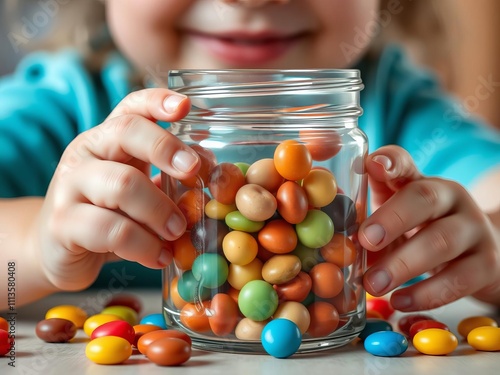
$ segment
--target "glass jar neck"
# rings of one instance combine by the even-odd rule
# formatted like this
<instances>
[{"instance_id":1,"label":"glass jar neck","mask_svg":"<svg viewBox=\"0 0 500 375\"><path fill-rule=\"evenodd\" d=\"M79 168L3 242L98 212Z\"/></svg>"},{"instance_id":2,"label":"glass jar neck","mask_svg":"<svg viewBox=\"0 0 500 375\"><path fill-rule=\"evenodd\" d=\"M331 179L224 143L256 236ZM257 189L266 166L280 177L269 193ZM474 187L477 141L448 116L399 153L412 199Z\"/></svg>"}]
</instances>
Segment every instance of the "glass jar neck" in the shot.
<instances>
[{"instance_id":1,"label":"glass jar neck","mask_svg":"<svg viewBox=\"0 0 500 375\"><path fill-rule=\"evenodd\" d=\"M360 92L363 88L359 70L343 70L174 70L169 72L168 83L169 88L190 97L193 107L183 123L197 123L210 121L211 125L234 123L239 125L266 126L279 123L292 127L316 126L323 127L357 127L357 118L363 113L360 104Z\"/></svg>"}]
</instances>

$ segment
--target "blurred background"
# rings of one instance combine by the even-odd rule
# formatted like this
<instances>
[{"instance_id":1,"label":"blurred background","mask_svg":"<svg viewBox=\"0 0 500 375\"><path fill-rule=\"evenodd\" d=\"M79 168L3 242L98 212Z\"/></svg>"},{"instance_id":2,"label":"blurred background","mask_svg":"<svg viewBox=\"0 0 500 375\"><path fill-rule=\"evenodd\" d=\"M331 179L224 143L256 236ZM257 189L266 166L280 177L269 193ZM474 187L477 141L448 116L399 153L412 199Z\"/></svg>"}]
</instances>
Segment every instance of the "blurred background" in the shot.
<instances>
[{"instance_id":1,"label":"blurred background","mask_svg":"<svg viewBox=\"0 0 500 375\"><path fill-rule=\"evenodd\" d=\"M434 2L437 7L443 6L447 11L441 13L439 22L446 28L446 34L450 41L446 47L436 46L433 53L424 53L422 46L407 40L407 46L416 61L436 71L445 87L452 93L457 95L463 109L482 117L492 126L500 128L500 44L498 40L500 33L500 0L415 0ZM0 0L0 76L11 73L20 59L31 50L41 48L39 43L46 36L54 32L54 26L62 12L58 12L58 7L67 7L68 0ZM82 14L78 12L64 12L65 22L72 21L67 17L81 18ZM429 20L421 19L409 21L425 23ZM427 32L432 32L432 25L426 24Z\"/></svg>"}]
</instances>

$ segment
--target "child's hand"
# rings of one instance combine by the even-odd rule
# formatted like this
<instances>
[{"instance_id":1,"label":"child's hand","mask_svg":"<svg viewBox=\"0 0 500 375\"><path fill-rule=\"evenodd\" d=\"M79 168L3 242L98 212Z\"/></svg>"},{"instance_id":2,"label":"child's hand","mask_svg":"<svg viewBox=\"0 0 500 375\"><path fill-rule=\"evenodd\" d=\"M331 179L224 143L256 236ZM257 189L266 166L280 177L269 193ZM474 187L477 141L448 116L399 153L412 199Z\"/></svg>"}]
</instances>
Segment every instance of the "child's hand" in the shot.
<instances>
[{"instance_id":1,"label":"child's hand","mask_svg":"<svg viewBox=\"0 0 500 375\"><path fill-rule=\"evenodd\" d=\"M456 183L438 178L425 178L417 170L409 154L398 146L386 146L369 155L366 165L371 188L373 213L360 227L359 234L360 243L370 252L368 257L373 263L364 276L364 286L370 294L378 296L389 292L405 282L426 272L431 273L429 278L406 288L395 291L391 298L392 306L403 311L412 311L439 307L469 294L488 302L498 299L500 292L500 242L487 215L482 212L465 189Z\"/></svg>"},{"instance_id":2,"label":"child's hand","mask_svg":"<svg viewBox=\"0 0 500 375\"><path fill-rule=\"evenodd\" d=\"M53 285L62 290L78 290L89 286L96 278L103 264L107 261L120 258L138 262L150 268L161 268L168 264L172 258L167 241L176 239L184 232L186 224L184 216L174 203L163 193L149 177L151 163L175 178L185 178L196 173L199 168L199 160L197 154L169 132L157 125L154 121L177 121L189 112L190 102L186 97L164 89L150 89L133 93L123 100L102 124L78 136L65 150L49 187L37 224L34 246L39 248L40 262L47 277Z\"/></svg>"}]
</instances>

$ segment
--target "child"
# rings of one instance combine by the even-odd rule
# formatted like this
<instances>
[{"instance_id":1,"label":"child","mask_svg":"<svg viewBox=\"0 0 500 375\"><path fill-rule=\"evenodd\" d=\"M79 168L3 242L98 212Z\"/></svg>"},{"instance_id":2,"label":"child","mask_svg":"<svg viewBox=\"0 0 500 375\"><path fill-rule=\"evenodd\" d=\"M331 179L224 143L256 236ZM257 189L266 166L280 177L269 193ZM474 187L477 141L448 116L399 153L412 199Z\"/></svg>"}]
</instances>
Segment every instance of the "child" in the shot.
<instances>
[{"instance_id":1,"label":"child","mask_svg":"<svg viewBox=\"0 0 500 375\"><path fill-rule=\"evenodd\" d=\"M359 228L359 242L377 257L363 278L367 292L380 296L422 273L430 272L431 278L391 294L394 307L405 312L436 307L468 295L500 306L500 136L461 114L450 100L441 93L430 76L412 66L397 46L381 46L374 30L388 28L398 14L413 2L366 0L149 0L106 0L107 25L119 52L106 55L99 70L90 69L82 55L70 49L52 55L36 53L22 62L16 74L0 83L0 149L2 154L0 190L0 249L2 267L15 265L18 306L57 291L77 291L91 286L105 263L123 258L156 270L171 262L168 242L181 236L187 223L178 208L158 188L158 177L150 178L150 164L179 179L195 174L200 166L197 155L154 121L169 122L179 120L189 112L189 99L166 89L135 90L133 77L164 73L171 69L198 69L263 68L290 69L358 67L366 85L361 97L365 113L359 123L370 139L371 153L366 163L370 183L373 213ZM123 286L135 278L126 272L119 275ZM6 308L6 288L1 288L0 308Z\"/></svg>"}]
</instances>

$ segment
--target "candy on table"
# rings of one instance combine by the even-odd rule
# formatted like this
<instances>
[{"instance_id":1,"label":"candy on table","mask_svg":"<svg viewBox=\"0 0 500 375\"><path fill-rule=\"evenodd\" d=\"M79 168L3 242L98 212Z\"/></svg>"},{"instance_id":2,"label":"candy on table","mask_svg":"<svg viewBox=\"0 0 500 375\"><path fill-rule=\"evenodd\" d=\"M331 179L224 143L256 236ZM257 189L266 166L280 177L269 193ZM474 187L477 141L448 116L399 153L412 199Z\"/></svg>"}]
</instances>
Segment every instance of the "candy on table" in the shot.
<instances>
[{"instance_id":1,"label":"candy on table","mask_svg":"<svg viewBox=\"0 0 500 375\"><path fill-rule=\"evenodd\" d=\"M103 336L90 341L86 346L85 353L88 359L98 364L109 365L124 363L132 354L132 347L129 341L121 337L113 336Z\"/></svg>"},{"instance_id":2,"label":"candy on table","mask_svg":"<svg viewBox=\"0 0 500 375\"><path fill-rule=\"evenodd\" d=\"M177 338L169 337L165 337L154 341L150 344L146 352L147 358L159 366L177 366L189 360L191 356L191 346L184 340Z\"/></svg>"},{"instance_id":3,"label":"candy on table","mask_svg":"<svg viewBox=\"0 0 500 375\"><path fill-rule=\"evenodd\" d=\"M0 318L0 330L3 330L8 331L9 327L8 321L5 318L1 317Z\"/></svg>"},{"instance_id":4,"label":"candy on table","mask_svg":"<svg viewBox=\"0 0 500 375\"><path fill-rule=\"evenodd\" d=\"M192 341L190 337L185 333L178 330L158 330L146 333L142 336L139 339L136 346L140 353L146 354L150 344L157 340L164 338L175 338L184 340L190 347L192 345Z\"/></svg>"},{"instance_id":5,"label":"candy on table","mask_svg":"<svg viewBox=\"0 0 500 375\"><path fill-rule=\"evenodd\" d=\"M47 311L45 315L45 319L56 318L60 318L69 320L73 322L77 328L82 328L85 322L88 317L87 313L81 308L77 306L71 305L58 305L60 306L55 306L51 308Z\"/></svg>"},{"instance_id":6,"label":"candy on table","mask_svg":"<svg viewBox=\"0 0 500 375\"><path fill-rule=\"evenodd\" d=\"M135 337L136 333L132 325L125 321L112 321L103 324L94 329L91 335L91 340L101 337L109 336L113 336L120 337L126 340L132 345L133 345L135 341Z\"/></svg>"},{"instance_id":7,"label":"candy on table","mask_svg":"<svg viewBox=\"0 0 500 375\"><path fill-rule=\"evenodd\" d=\"M388 320L393 315L395 310L390 303L388 299L381 297L373 297L366 300L366 307L367 313L371 311L376 312L380 314L382 318Z\"/></svg>"},{"instance_id":8,"label":"candy on table","mask_svg":"<svg viewBox=\"0 0 500 375\"><path fill-rule=\"evenodd\" d=\"M105 315L109 314L111 315L115 315L119 317L123 320L128 322L131 326L137 324L138 318L137 313L133 308L126 306L119 306L115 305L113 306L109 306L104 308L100 313Z\"/></svg>"},{"instance_id":9,"label":"candy on table","mask_svg":"<svg viewBox=\"0 0 500 375\"><path fill-rule=\"evenodd\" d=\"M105 304L104 307L117 306L126 306L134 310L138 314L140 314L142 310L142 303L140 299L136 296L132 294L121 293L112 296Z\"/></svg>"},{"instance_id":10,"label":"candy on table","mask_svg":"<svg viewBox=\"0 0 500 375\"><path fill-rule=\"evenodd\" d=\"M397 332L391 331L379 331L369 334L364 340L364 344L365 350L372 354L376 356L390 357L399 356L407 350L408 346L408 342L406 338L401 334Z\"/></svg>"},{"instance_id":11,"label":"candy on table","mask_svg":"<svg viewBox=\"0 0 500 375\"><path fill-rule=\"evenodd\" d=\"M145 324L154 325L159 327L163 329L167 329L168 328L163 314L161 313L152 313L154 314L149 314L142 317L139 323L140 324L144 325Z\"/></svg>"},{"instance_id":12,"label":"candy on table","mask_svg":"<svg viewBox=\"0 0 500 375\"><path fill-rule=\"evenodd\" d=\"M429 328L419 332L412 338L413 345L420 353L430 355L446 355L454 351L458 344L458 340L454 334L446 330L435 328Z\"/></svg>"},{"instance_id":13,"label":"candy on table","mask_svg":"<svg viewBox=\"0 0 500 375\"><path fill-rule=\"evenodd\" d=\"M133 326L134 332L134 339L133 346L137 347L137 343L140 338L145 334L151 332L164 329L164 328L158 326L153 324L139 324Z\"/></svg>"},{"instance_id":14,"label":"candy on table","mask_svg":"<svg viewBox=\"0 0 500 375\"><path fill-rule=\"evenodd\" d=\"M3 356L7 354L11 349L11 344L12 340L9 336L9 335L8 331L1 329L0 330L0 356Z\"/></svg>"},{"instance_id":15,"label":"candy on table","mask_svg":"<svg viewBox=\"0 0 500 375\"><path fill-rule=\"evenodd\" d=\"M498 327L497 322L493 319L489 317L483 316L475 316L469 317L464 319L460 321L457 327L458 332L462 337L467 338L468 334L475 328L481 327L485 326Z\"/></svg>"},{"instance_id":16,"label":"candy on table","mask_svg":"<svg viewBox=\"0 0 500 375\"><path fill-rule=\"evenodd\" d=\"M449 327L445 324L441 322L433 320L421 320L411 325L409 332L409 338L412 340L415 335L419 332L426 329L433 328L447 330L445 331L450 331Z\"/></svg>"},{"instance_id":17,"label":"candy on table","mask_svg":"<svg viewBox=\"0 0 500 375\"><path fill-rule=\"evenodd\" d=\"M392 326L388 321L381 319L372 318L368 318L366 321L364 329L363 329L358 337L362 340L364 340L369 336L374 333L384 331L393 331L393 327Z\"/></svg>"},{"instance_id":18,"label":"candy on table","mask_svg":"<svg viewBox=\"0 0 500 375\"><path fill-rule=\"evenodd\" d=\"M405 315L398 320L398 330L406 336L409 336L410 327L415 323L421 320L433 320L433 319L430 315L418 313L414 313L416 314L409 314Z\"/></svg>"},{"instance_id":19,"label":"candy on table","mask_svg":"<svg viewBox=\"0 0 500 375\"><path fill-rule=\"evenodd\" d=\"M500 351L500 328L492 326L483 326L472 329L467 336L467 341L474 349L482 351Z\"/></svg>"},{"instance_id":20,"label":"candy on table","mask_svg":"<svg viewBox=\"0 0 500 375\"><path fill-rule=\"evenodd\" d=\"M116 315L110 314L95 314L86 319L84 323L83 328L84 332L86 333L88 337L91 337L92 333L96 328L105 323L112 321L123 320L122 318Z\"/></svg>"},{"instance_id":21,"label":"candy on table","mask_svg":"<svg viewBox=\"0 0 500 375\"><path fill-rule=\"evenodd\" d=\"M74 338L77 332L77 328L75 324L71 321L67 319L57 318L49 318L38 322L36 326L35 331L37 337L46 342L51 343L60 343L67 342Z\"/></svg>"},{"instance_id":22,"label":"candy on table","mask_svg":"<svg viewBox=\"0 0 500 375\"><path fill-rule=\"evenodd\" d=\"M297 351L301 344L302 339L302 335L297 325L293 322L287 319L281 319L274 319L267 323L262 331L261 338L262 345L267 353L277 358L286 358L292 355Z\"/></svg>"}]
</instances>

